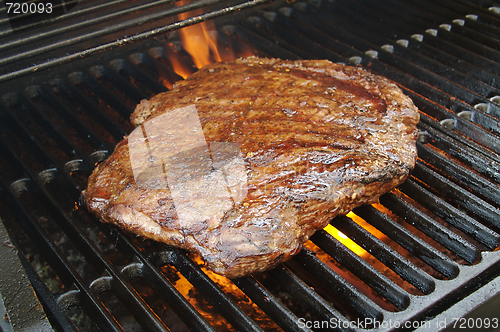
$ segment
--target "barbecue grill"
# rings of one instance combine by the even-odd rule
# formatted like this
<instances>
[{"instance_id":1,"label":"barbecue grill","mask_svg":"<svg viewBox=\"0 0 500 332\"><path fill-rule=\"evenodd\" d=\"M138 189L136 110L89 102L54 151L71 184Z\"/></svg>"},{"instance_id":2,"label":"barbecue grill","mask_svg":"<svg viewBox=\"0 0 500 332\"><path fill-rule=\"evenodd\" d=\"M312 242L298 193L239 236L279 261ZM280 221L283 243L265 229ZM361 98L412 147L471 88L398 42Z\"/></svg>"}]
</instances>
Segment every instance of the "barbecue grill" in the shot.
<instances>
[{"instance_id":1,"label":"barbecue grill","mask_svg":"<svg viewBox=\"0 0 500 332\"><path fill-rule=\"evenodd\" d=\"M500 118L500 4L493 1L445 0L316 0L291 2L263 0L238 1L202 0L193 2L84 0L55 3L53 15L30 14L10 15L6 3L0 19L0 226L1 247L0 290L6 314L1 330L114 331L413 331L462 330L468 328L487 331L500 330ZM111 226L100 223L78 202L92 168L110 154L118 141L133 129L127 118L141 100L166 90L205 63L252 55L288 59L317 58L366 68L396 82L421 110L417 164L408 181L381 197L380 204L358 208L315 234L295 258L271 271L235 280L226 279L208 271L198 257L178 249L125 234ZM205 38L205 60L195 59L186 43L186 33ZM217 45L217 50L207 46L212 39Z\"/></svg>"}]
</instances>

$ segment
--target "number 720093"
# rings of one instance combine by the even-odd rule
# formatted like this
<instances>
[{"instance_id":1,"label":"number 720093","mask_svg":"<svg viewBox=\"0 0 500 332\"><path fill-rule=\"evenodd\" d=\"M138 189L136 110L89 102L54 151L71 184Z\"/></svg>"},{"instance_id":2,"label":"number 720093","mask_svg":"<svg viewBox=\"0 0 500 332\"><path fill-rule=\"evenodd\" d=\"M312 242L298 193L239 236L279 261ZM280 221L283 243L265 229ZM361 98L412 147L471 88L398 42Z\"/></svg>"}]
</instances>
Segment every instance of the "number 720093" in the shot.
<instances>
[{"instance_id":1,"label":"number 720093","mask_svg":"<svg viewBox=\"0 0 500 332\"><path fill-rule=\"evenodd\" d=\"M39 2L41 3L36 3L32 2L28 3L15 3L7 2L5 3L8 14L33 14L37 13L41 14L46 13L52 13L53 9L52 7L52 3L49 2L45 3Z\"/></svg>"}]
</instances>

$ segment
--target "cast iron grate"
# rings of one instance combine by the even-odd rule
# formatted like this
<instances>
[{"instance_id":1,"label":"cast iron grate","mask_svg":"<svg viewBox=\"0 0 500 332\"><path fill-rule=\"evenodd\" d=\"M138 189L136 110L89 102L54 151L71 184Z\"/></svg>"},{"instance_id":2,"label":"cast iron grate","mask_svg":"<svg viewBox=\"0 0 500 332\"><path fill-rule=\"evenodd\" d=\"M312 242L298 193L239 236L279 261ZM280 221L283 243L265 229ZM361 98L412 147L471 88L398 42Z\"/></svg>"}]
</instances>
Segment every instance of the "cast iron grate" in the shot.
<instances>
[{"instance_id":1,"label":"cast iron grate","mask_svg":"<svg viewBox=\"0 0 500 332\"><path fill-rule=\"evenodd\" d=\"M357 330L351 322L372 322L364 330L392 330L391 322L417 324L433 317L499 275L500 214L498 104L496 32L500 31L500 19L493 1L487 9L465 1L413 2L347 1L300 3L275 7L242 20L217 26L218 42L237 56L252 54L286 58L324 58L349 64L359 64L394 80L411 96L422 112L418 145L419 159L412 176L398 189L382 197L381 204L356 209L353 214L333 220L331 229L317 232L293 260L269 272L232 281L219 277L204 268L197 257L170 247L132 237L99 222L78 205L79 196L94 165L106 157L118 141L132 129L127 119L137 102L165 90L181 78L172 68L172 55L181 59L192 72L196 69L173 33L168 37L108 52L95 61L77 62L52 70L49 75L25 84L13 81L14 90L3 83L0 107L0 215L21 252L28 273L54 327L59 330L143 330L148 331L223 330L305 330L306 321L333 322L342 330ZM352 248L330 234L337 232L355 242Z\"/></svg>"}]
</instances>

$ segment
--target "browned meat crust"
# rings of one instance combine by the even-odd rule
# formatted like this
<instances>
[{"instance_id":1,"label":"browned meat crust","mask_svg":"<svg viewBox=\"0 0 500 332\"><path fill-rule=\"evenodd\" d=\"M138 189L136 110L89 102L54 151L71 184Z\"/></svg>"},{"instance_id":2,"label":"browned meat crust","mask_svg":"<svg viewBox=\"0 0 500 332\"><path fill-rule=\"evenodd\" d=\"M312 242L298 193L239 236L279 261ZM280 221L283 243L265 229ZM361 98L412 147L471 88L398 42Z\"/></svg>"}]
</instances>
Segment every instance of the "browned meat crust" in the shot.
<instances>
[{"instance_id":1,"label":"browned meat crust","mask_svg":"<svg viewBox=\"0 0 500 332\"><path fill-rule=\"evenodd\" d=\"M131 118L133 124L140 127L118 144L112 155L98 166L90 177L84 199L89 209L104 222L111 223L136 234L195 252L201 255L213 271L231 278L269 269L295 255L315 231L324 227L335 216L346 213L357 206L376 202L381 195L403 182L415 164L418 110L394 83L359 68L339 65L322 60L287 61L252 57L207 66L178 84L170 91L158 95L138 105ZM166 127L177 153L165 152L161 145L152 146L155 139L164 141L167 134L155 127L159 123ZM192 128L196 128L196 120L200 129L193 137L203 136L205 141L189 149L194 138L181 137ZM154 160L162 159L162 179L147 174L159 169ZM140 158L154 150L154 158Z\"/></svg>"}]
</instances>

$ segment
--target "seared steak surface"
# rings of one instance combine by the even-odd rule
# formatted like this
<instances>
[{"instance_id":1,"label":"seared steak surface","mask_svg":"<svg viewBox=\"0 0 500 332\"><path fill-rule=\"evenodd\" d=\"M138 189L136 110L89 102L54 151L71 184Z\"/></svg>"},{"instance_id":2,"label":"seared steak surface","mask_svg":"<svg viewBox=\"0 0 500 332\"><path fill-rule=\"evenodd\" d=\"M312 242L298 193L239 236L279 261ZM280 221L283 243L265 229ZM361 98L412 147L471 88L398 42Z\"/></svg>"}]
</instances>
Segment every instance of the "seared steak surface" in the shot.
<instances>
[{"instance_id":1,"label":"seared steak surface","mask_svg":"<svg viewBox=\"0 0 500 332\"><path fill-rule=\"evenodd\" d=\"M418 110L396 85L363 69L335 64L322 60L288 61L252 57L206 66L168 91L140 103L130 119L137 128L119 143L111 156L95 168L83 197L87 207L104 222L115 224L128 231L200 254L213 271L231 278L269 269L295 255L315 231L326 226L333 217L346 213L359 205L377 202L379 197L404 181L415 164Z\"/></svg>"}]
</instances>

